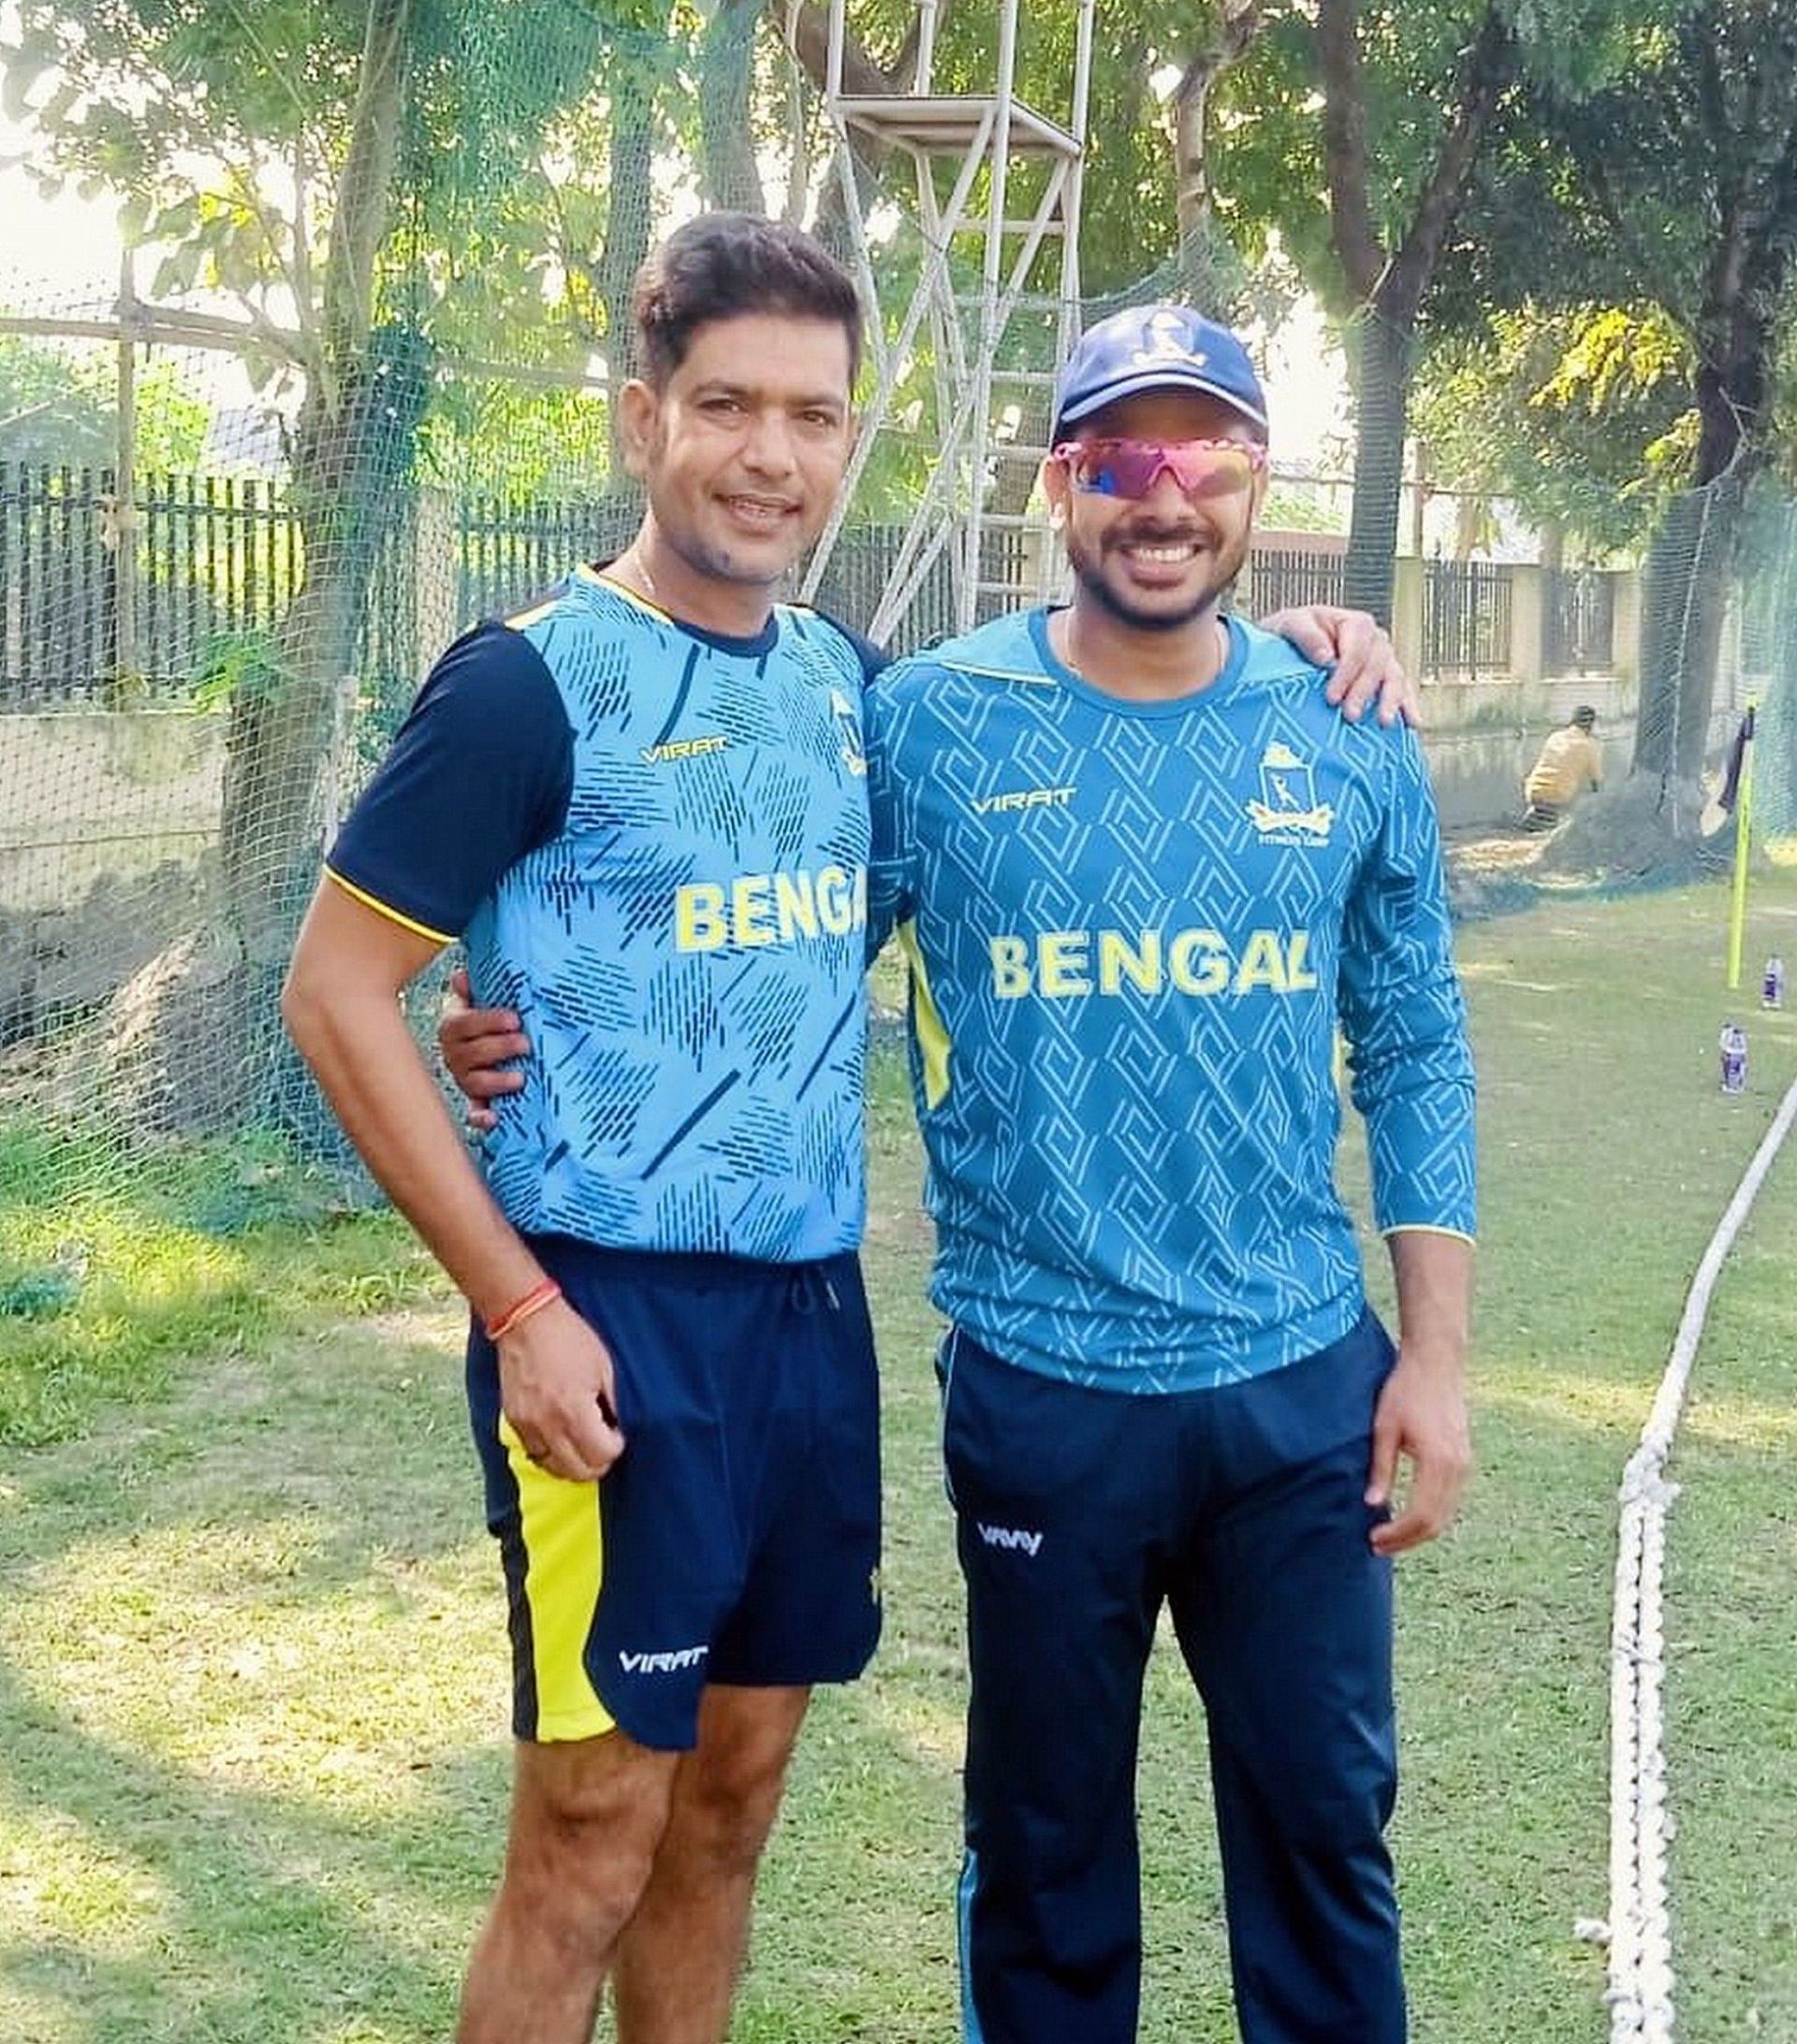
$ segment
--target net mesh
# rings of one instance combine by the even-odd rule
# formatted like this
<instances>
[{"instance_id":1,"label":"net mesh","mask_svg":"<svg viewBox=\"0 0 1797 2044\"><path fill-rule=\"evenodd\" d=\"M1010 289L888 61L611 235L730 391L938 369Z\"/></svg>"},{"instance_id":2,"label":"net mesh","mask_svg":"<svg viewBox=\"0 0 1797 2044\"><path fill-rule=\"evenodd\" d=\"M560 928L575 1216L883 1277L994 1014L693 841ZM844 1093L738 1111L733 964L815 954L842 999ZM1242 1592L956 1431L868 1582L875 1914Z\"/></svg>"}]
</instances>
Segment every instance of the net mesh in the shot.
<instances>
[{"instance_id":1,"label":"net mesh","mask_svg":"<svg viewBox=\"0 0 1797 2044\"><path fill-rule=\"evenodd\" d=\"M805 222L846 254L862 221L888 338L928 265L945 264L958 322L922 321L814 599L902 650L956 625L958 574L977 585L979 615L1034 597L1057 577L1043 527L1026 515L1063 326L1061 300L1032 273L996 348L989 403L939 495L944 531L976 492L989 517L973 563L942 548L896 613L887 603L915 504L931 489L967 379L938 372L978 337L982 277L967 247L931 238L908 161L869 148L855 162L859 205L848 206L813 78L758 5L562 0L436 7L316 5L264 8L221 56L180 9L91 9L80 59L95 130L62 143L71 170L106 148L142 251L124 281L54 291L28 273L0 274L0 1313L53 1311L81 1201L123 1181L176 1186L197 1225L226 1230L368 1191L278 1027L277 989L323 846L396 727L430 660L468 622L526 602L574 564L618 551L641 510L619 458L606 388L633 372L628 288L653 240L702 203L738 203ZM1760 815L1770 835L1797 839L1797 505L1766 481L1750 492L1728 483L1673 504L1642 578L1640 723L1626 742L1677 802L1696 799L1749 694L1760 698ZM1407 517L1396 623L1425 679L1506 677L1530 631L1536 668L1576 689L1634 635L1621 574L1548 570L1530 591L1504 564L1463 558L1477 533L1441 491ZM1110 237L1111 269L1088 267L1080 324L1129 304L1176 297L1230 320L1271 321L1283 288L1206 233L1162 245ZM1278 474L1240 600L1246 608L1341 597L1350 499L1337 475ZM25 103L64 8L25 0L12 76ZM983 64L972 13L952 16L942 66ZM1024 26L1055 62L1068 24L1050 8ZM1045 171L1023 166L1005 210L1029 218ZM1513 787L1539 732L1514 725L1501 777ZM1435 738L1439 760L1494 744L1484 727ZM412 997L423 1029L437 1000L430 984ZM796 43L810 8L779 13Z\"/></svg>"},{"instance_id":2,"label":"net mesh","mask_svg":"<svg viewBox=\"0 0 1797 2044\"><path fill-rule=\"evenodd\" d=\"M1736 599L1722 653L1722 718L1724 722L1736 702L1756 704L1753 835L1769 855L1786 864L1797 859L1797 502L1786 488L1768 480L1749 495L1735 572Z\"/></svg>"}]
</instances>

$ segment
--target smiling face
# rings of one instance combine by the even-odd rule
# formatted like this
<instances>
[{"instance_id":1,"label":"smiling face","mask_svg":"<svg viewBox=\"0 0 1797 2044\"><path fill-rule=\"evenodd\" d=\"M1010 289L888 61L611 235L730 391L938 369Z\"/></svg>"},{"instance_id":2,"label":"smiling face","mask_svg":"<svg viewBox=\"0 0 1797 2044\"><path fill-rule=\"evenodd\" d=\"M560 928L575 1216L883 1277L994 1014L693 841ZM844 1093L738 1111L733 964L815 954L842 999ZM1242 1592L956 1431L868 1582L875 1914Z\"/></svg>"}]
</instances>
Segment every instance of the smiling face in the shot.
<instances>
[{"instance_id":1,"label":"smiling face","mask_svg":"<svg viewBox=\"0 0 1797 2044\"><path fill-rule=\"evenodd\" d=\"M621 394L624 449L629 471L648 487L650 526L666 578L772 592L821 531L834 504L853 443L850 345L841 322L771 313L747 313L709 322L694 330L683 357L658 387L633 381Z\"/></svg>"},{"instance_id":2,"label":"smiling face","mask_svg":"<svg viewBox=\"0 0 1797 2044\"><path fill-rule=\"evenodd\" d=\"M1264 482L1264 468L1243 489L1193 500L1163 467L1144 498L1131 500L1074 489L1064 464L1051 460L1044 471L1045 489L1063 534L1078 590L1074 604L1091 602L1126 628L1162 633L1186 626L1211 610L1242 568ZM1254 429L1229 406L1200 393L1167 388L1129 398L1079 423L1071 436L1080 442L1114 438L1163 442L1220 438L1257 444Z\"/></svg>"}]
</instances>

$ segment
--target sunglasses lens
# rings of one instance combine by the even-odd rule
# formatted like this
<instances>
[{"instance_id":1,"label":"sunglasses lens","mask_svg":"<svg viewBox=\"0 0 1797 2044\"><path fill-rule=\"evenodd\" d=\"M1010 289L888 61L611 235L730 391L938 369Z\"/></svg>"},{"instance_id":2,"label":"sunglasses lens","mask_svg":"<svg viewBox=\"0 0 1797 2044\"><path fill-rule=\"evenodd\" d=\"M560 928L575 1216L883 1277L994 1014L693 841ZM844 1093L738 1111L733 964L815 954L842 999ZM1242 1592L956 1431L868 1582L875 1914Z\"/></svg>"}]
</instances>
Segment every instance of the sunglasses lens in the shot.
<instances>
[{"instance_id":1,"label":"sunglasses lens","mask_svg":"<svg viewBox=\"0 0 1797 2044\"><path fill-rule=\"evenodd\" d=\"M1153 488L1156 476L1164 463L1164 450L1151 443L1121 446L1111 459L1116 480L1113 494L1131 499L1139 499L1148 494Z\"/></svg>"},{"instance_id":2,"label":"sunglasses lens","mask_svg":"<svg viewBox=\"0 0 1797 2044\"><path fill-rule=\"evenodd\" d=\"M1172 474L1178 488L1191 498L1217 498L1241 492L1250 485L1255 469L1255 450L1236 443L1207 441L1167 443L1117 441L1094 443L1082 447L1071 466L1074 485L1088 492L1133 500L1148 495L1163 469Z\"/></svg>"},{"instance_id":3,"label":"sunglasses lens","mask_svg":"<svg viewBox=\"0 0 1797 2044\"><path fill-rule=\"evenodd\" d=\"M1128 498L1144 495L1147 464L1142 460L1142 450L1113 444L1095 445L1082 449L1072 466L1073 480L1079 489L1091 493Z\"/></svg>"},{"instance_id":4,"label":"sunglasses lens","mask_svg":"<svg viewBox=\"0 0 1797 2044\"><path fill-rule=\"evenodd\" d=\"M1253 456L1247 447L1235 444L1191 443L1180 448L1169 449L1171 469L1183 490L1192 498L1212 498L1232 495L1249 489L1254 473Z\"/></svg>"}]
</instances>

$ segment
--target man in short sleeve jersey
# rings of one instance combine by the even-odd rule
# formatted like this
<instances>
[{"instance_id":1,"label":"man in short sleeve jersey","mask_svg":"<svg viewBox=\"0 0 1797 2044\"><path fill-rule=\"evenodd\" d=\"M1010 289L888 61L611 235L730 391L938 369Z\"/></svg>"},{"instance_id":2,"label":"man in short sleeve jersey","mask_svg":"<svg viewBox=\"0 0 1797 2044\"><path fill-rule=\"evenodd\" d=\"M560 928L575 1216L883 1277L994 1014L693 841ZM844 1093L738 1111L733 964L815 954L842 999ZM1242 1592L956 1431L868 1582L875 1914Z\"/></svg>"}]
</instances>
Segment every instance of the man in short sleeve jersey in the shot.
<instances>
[{"instance_id":1,"label":"man in short sleeve jersey","mask_svg":"<svg viewBox=\"0 0 1797 2044\"><path fill-rule=\"evenodd\" d=\"M971 1680L960 1928L967 2044L1132 2044L1141 1955L1133 1777L1144 1670L1163 1607L1205 1705L1236 2006L1245 2044L1400 2044L1407 2031L1392 1867L1382 1836L1395 1790L1390 1557L1442 1530L1469 1465L1462 1384L1473 1227L1472 1075L1450 943L1434 804L1414 735L1336 718L1314 670L1288 646L1217 610L1246 548L1264 474L1265 403L1241 343L1195 314L1166 306L1121 314L1090 330L1061 374L1046 489L1075 572L1072 606L1008 617L883 673L868 694L875 923L897 916L911 966L911 1057L938 1245L931 1295L951 1323L941 1352L945 1461L967 1588ZM1393 1254L1401 1322L1396 1351L1367 1307L1353 1227L1335 1190L1337 1017L1368 1133L1377 1220ZM1398 1456L1413 1466L1408 1505L1392 1515Z\"/></svg>"},{"instance_id":2,"label":"man in short sleeve jersey","mask_svg":"<svg viewBox=\"0 0 1797 2044\"><path fill-rule=\"evenodd\" d=\"M438 663L393 749L341 832L296 952L285 1003L290 1027L359 1149L471 1301L469 1406L510 1599L518 1765L505 1875L468 1973L458 2035L463 2044L573 2044L589 2037L608 1975L622 2044L718 2044L726 2025L756 1867L811 1685L858 1674L879 1632L877 1383L855 1252L863 1225L862 1086L869 822L860 732L864 650L823 618L771 599L836 499L849 446L860 313L848 277L809 237L763 220L718 214L673 236L638 278L636 309L647 377L620 393L624 443L650 505L633 547L603 571L578 570L535 609L470 633ZM464 941L475 988L517 1012L539 1050L525 1088L501 1107L482 1184L405 1027L395 994L451 938Z\"/></svg>"}]
</instances>

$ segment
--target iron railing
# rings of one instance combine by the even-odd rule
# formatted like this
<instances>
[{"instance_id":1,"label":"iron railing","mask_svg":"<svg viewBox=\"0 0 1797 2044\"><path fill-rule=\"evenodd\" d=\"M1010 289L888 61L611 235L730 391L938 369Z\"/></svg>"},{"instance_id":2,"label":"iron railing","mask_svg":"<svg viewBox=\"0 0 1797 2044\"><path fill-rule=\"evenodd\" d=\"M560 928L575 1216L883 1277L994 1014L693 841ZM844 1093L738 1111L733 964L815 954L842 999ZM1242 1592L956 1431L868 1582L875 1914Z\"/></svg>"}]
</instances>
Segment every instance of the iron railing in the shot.
<instances>
[{"instance_id":1,"label":"iron railing","mask_svg":"<svg viewBox=\"0 0 1797 2044\"><path fill-rule=\"evenodd\" d=\"M1502 563L1430 560L1424 565L1422 671L1428 676L1499 677L1509 672L1511 655L1512 586L1511 569Z\"/></svg>"},{"instance_id":2,"label":"iron railing","mask_svg":"<svg viewBox=\"0 0 1797 2044\"><path fill-rule=\"evenodd\" d=\"M1615 576L1603 570L1545 570L1542 577L1542 667L1548 676L1609 672L1614 664Z\"/></svg>"}]
</instances>

